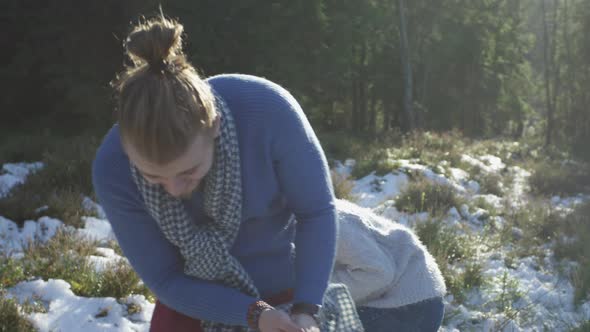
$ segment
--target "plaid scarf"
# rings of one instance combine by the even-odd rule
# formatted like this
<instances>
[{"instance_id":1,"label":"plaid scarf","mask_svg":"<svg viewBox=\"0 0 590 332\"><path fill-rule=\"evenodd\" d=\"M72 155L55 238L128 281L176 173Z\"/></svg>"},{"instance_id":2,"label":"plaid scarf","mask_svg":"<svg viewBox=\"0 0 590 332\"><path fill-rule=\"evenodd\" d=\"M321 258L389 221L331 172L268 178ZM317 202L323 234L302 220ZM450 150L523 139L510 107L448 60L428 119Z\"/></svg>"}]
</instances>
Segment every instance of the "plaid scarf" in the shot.
<instances>
[{"instance_id":1,"label":"plaid scarf","mask_svg":"<svg viewBox=\"0 0 590 332\"><path fill-rule=\"evenodd\" d=\"M155 219L166 238L179 249L185 261L184 272L189 275L206 280L218 282L228 287L235 288L250 296L260 298L260 295L251 278L238 260L229 253L238 232L241 220L242 202L240 161L237 135L233 118L225 103L220 97L216 96L216 108L221 116L220 135L216 138L214 161L211 169L204 179L204 211L214 222L196 224L189 216L180 200L167 193L160 185L148 183L134 165L130 164L133 178L142 196L151 216ZM329 286L324 296L323 306L319 313L320 321L321 332L357 332L363 330L352 299L346 287L341 284L334 284ZM222 323L202 320L203 330L207 332L244 332L252 330L242 326L232 326ZM285 304L277 308L288 312L292 304Z\"/></svg>"}]
</instances>

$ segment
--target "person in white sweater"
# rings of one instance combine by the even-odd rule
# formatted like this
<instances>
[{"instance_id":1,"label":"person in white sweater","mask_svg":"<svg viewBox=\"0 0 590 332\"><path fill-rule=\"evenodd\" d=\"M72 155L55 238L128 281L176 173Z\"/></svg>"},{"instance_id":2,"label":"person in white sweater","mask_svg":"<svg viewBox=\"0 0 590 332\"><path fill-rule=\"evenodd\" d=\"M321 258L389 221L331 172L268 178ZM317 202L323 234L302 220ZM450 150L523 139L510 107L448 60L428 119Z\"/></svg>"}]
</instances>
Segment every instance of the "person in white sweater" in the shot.
<instances>
[{"instance_id":1,"label":"person in white sweater","mask_svg":"<svg viewBox=\"0 0 590 332\"><path fill-rule=\"evenodd\" d=\"M377 215L371 211L344 200L336 200L338 218L338 236L335 266L331 277L332 281L346 284L355 302L360 317L367 332L416 331L437 331L441 324L444 313L443 297L446 292L445 282L434 259L417 237L410 229L400 224Z\"/></svg>"}]
</instances>

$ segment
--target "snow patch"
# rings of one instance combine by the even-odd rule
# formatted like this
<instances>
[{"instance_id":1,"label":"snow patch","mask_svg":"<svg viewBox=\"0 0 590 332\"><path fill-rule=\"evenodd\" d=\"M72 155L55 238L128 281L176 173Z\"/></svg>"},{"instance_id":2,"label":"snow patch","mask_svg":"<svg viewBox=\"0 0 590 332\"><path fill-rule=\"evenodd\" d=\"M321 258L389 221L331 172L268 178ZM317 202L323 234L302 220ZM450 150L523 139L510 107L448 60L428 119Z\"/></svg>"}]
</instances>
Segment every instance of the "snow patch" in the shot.
<instances>
[{"instance_id":1,"label":"snow patch","mask_svg":"<svg viewBox=\"0 0 590 332\"><path fill-rule=\"evenodd\" d=\"M117 240L112 230L110 223L105 219L101 219L93 217L82 217L82 221L84 222L84 226L82 229L78 229L77 232L81 236L101 242L107 242L113 240Z\"/></svg>"},{"instance_id":2,"label":"snow patch","mask_svg":"<svg viewBox=\"0 0 590 332\"><path fill-rule=\"evenodd\" d=\"M7 163L2 165L1 173L5 173L0 175L0 198L5 197L10 191L14 187L25 182L26 179L29 174L38 170L43 167L43 163L39 162L34 163Z\"/></svg>"},{"instance_id":3,"label":"snow patch","mask_svg":"<svg viewBox=\"0 0 590 332\"><path fill-rule=\"evenodd\" d=\"M141 313L127 317L127 306L110 297L102 298L87 298L76 296L71 290L71 285L62 280L49 279L48 281L38 280L20 283L8 290L8 296L17 300L20 304L29 299L36 298L42 300L48 312L34 312L26 316L41 332L58 331L83 331L87 332L120 331L149 331L149 319L153 311L154 305L145 300L144 296L138 295L124 299L123 303L137 303L141 308Z\"/></svg>"}]
</instances>

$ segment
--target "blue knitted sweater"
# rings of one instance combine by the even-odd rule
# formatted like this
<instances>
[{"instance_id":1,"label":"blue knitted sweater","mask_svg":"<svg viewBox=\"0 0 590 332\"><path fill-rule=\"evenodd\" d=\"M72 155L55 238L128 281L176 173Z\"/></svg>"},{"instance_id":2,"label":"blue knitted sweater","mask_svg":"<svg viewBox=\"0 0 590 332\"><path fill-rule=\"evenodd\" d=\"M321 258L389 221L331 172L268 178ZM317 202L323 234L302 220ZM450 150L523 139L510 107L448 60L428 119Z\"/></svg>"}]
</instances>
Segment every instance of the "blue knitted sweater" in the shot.
<instances>
[{"instance_id":1,"label":"blue knitted sweater","mask_svg":"<svg viewBox=\"0 0 590 332\"><path fill-rule=\"evenodd\" d=\"M270 296L288 288L295 288L295 301L320 304L334 263L336 234L336 217L332 187L325 157L317 139L299 104L285 89L265 79L246 75L228 74L208 78L207 82L225 100L235 119L240 151L243 195L242 224L231 252L242 264L252 278L262 297ZM219 284L194 278L183 273L183 259L180 253L162 234L155 220L150 216L132 179L128 159L121 145L118 126L114 125L107 134L97 152L93 165L93 183L98 199L106 214L124 254L140 277L161 302L175 310L191 317L237 325L247 326L246 315L248 306L257 299ZM191 199L184 201L189 214L197 222L205 221L201 192L195 192Z\"/></svg>"}]
</instances>

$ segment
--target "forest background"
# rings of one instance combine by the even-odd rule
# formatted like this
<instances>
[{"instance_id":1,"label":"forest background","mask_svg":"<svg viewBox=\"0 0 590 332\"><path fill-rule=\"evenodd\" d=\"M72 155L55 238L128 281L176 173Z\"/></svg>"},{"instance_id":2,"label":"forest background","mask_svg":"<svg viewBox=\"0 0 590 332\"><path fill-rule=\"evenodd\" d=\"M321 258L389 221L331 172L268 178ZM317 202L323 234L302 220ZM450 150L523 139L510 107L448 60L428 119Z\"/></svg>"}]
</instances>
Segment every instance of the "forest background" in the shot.
<instances>
[{"instance_id":1,"label":"forest background","mask_svg":"<svg viewBox=\"0 0 590 332\"><path fill-rule=\"evenodd\" d=\"M517 140L528 137L546 147L584 159L590 159L590 150L584 145L590 138L590 43L590 2L582 0L385 0L363 1L337 0L277 1L246 0L237 2L209 1L48 1L44 2L7 0L0 5L3 50L0 54L0 113L0 138L5 141L21 135L35 134L41 142L48 142L47 137L102 136L114 122L114 100L109 83L124 66L123 40L132 25L145 16L156 15L160 4L167 15L179 19L186 31L185 49L191 61L204 76L233 72L264 76L284 86L296 96L318 132L368 140L384 139L415 130L440 131L454 130L470 138L510 137Z\"/></svg>"}]
</instances>

